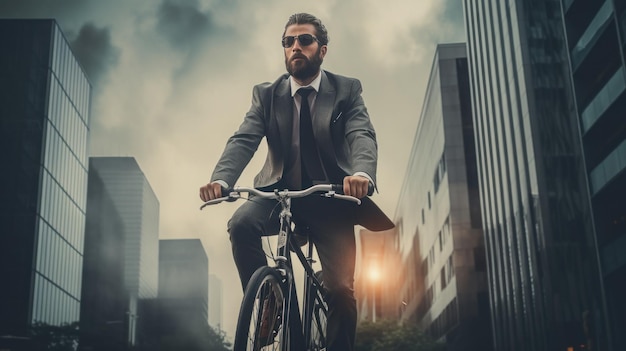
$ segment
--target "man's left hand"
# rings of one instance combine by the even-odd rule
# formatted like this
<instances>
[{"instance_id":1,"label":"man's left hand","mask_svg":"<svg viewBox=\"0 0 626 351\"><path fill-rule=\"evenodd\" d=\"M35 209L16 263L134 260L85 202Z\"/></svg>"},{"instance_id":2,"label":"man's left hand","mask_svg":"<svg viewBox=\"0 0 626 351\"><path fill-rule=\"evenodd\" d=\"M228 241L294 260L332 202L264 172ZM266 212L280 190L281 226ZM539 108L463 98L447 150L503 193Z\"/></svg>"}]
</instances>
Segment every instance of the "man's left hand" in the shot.
<instances>
[{"instance_id":1,"label":"man's left hand","mask_svg":"<svg viewBox=\"0 0 626 351\"><path fill-rule=\"evenodd\" d=\"M366 196L368 192L369 183L369 179L365 177L356 175L358 176L348 176L344 177L343 182L344 194L355 197L360 199Z\"/></svg>"}]
</instances>

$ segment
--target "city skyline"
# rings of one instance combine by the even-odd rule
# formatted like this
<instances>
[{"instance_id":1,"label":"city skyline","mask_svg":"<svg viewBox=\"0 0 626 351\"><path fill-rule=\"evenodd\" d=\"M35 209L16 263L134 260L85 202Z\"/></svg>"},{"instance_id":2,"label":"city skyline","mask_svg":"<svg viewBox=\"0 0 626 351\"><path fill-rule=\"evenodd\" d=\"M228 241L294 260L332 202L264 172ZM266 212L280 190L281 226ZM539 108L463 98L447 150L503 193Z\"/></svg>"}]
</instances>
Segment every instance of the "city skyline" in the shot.
<instances>
[{"instance_id":1,"label":"city skyline","mask_svg":"<svg viewBox=\"0 0 626 351\"><path fill-rule=\"evenodd\" d=\"M436 43L465 41L460 1L400 1L394 9L377 2L364 4L360 1L324 1L308 4L298 4L275 1L253 4L243 1L137 1L133 2L57 1L43 4L36 1L3 1L0 5L2 17L45 17L57 20L94 85L90 152L91 156L133 156L144 171L160 201L161 209L160 235L162 239L196 237L202 240L211 261L210 272L220 276L225 292L223 301L224 329L231 336L242 295L230 251L226 222L238 204L215 206L200 213L197 189L206 181L228 137L236 129L249 105L252 85L265 81L272 81L285 70L279 39L288 16L296 12L309 12L319 16L326 25L330 35L329 52L322 67L330 71L359 78L363 84L365 101L377 131L379 146L378 187L381 193L375 195L376 202L392 217L409 152L409 145L403 146L398 140L411 140L414 134ZM253 175L260 169L264 154L263 145L239 181L241 185L251 184Z\"/></svg>"},{"instance_id":2,"label":"city skyline","mask_svg":"<svg viewBox=\"0 0 626 351\"><path fill-rule=\"evenodd\" d=\"M84 260L83 291L99 291L98 282L109 274L111 292L125 284L131 296L125 312L130 345L135 342L135 333L149 335L159 323L140 325L138 318L157 320L165 305L156 300L175 291L156 284L189 278L174 271L200 275L201 308L194 308L201 325L213 319L232 338L242 295L225 227L237 204L213 206L199 212L198 186L205 183L224 144L247 110L251 85L272 80L285 69L281 49L265 43L292 12L308 11L320 16L329 29L333 51L322 68L361 79L380 146L377 201L398 227L383 233L361 233L356 286L361 319L376 321L378 316L416 324L434 339L445 340L450 350L469 346L462 338L462 322L471 304L490 308L492 345L497 349L616 349L622 342L626 260L619 254L626 246L623 198L626 194L626 126L621 118L626 104L626 74L621 35L626 24L626 6L613 0L598 4L577 0L515 0L510 7L499 1L405 2L401 12L372 3L359 8L356 1L311 3L309 9L281 7L279 0L262 7L244 6L244 0L143 0L114 7L93 1L64 0L41 5L28 1L0 3L1 18L50 18L45 20L3 21L2 40L11 53L2 66L14 83L4 85L3 135L8 147L5 163L16 172L9 172L3 224L7 234L4 247L27 255L3 254L13 284L4 302L18 301L21 318L4 318L5 327L71 324L81 303L79 269ZM220 281L221 316L210 316L209 279ZM265 156L264 144L236 185L250 185ZM159 243L165 244L196 243L175 252L188 251L189 257L159 256ZM121 302L106 298L95 304L93 292L84 306L94 311ZM92 326L123 322L111 313L98 313L99 321L91 318ZM124 238L123 260L105 256L119 244L119 232ZM82 198L88 168L90 188L100 200ZM52 35L24 36L44 24L53 29ZM434 35L424 35L438 20L451 25ZM439 57L446 49L463 56L444 64ZM445 117L459 107L464 121L454 123ZM459 162L463 157L477 163L464 171ZM468 193L458 187L467 175ZM100 205L113 221L100 218ZM405 280L401 289L394 288L395 281ZM342 12L353 17L339 22ZM99 259L108 263L93 270ZM200 261L190 262L192 251ZM451 72L463 73L453 80Z\"/></svg>"}]
</instances>

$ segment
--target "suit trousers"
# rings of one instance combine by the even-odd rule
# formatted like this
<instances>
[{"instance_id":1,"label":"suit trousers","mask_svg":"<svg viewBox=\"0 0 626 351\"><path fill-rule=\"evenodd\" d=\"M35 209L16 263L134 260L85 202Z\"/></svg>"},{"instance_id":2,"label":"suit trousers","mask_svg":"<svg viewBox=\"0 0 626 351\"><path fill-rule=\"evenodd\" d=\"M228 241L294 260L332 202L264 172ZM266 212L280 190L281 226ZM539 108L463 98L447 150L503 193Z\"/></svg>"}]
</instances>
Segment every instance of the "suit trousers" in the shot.
<instances>
[{"instance_id":1,"label":"suit trousers","mask_svg":"<svg viewBox=\"0 0 626 351\"><path fill-rule=\"evenodd\" d=\"M306 225L310 233L310 238L316 246L323 272L324 285L328 290L327 299L329 310L327 325L328 351L353 351L357 316L356 303L353 290L356 253L355 237L354 233L356 204L330 198L310 196L305 198L293 199L291 208L294 222L301 228ZM261 266L267 265L267 260L262 247L262 236L277 235L279 228L279 215L281 208L277 201L252 197L237 209L228 223L233 255L244 290L253 273Z\"/></svg>"}]
</instances>

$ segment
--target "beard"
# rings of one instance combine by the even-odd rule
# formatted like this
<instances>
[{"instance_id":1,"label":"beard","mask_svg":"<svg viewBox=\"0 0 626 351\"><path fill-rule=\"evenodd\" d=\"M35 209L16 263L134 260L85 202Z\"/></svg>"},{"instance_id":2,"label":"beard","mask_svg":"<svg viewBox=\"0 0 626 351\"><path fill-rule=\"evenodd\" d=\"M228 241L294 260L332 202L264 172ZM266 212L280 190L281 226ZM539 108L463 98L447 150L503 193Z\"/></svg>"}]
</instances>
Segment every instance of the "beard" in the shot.
<instances>
[{"instance_id":1,"label":"beard","mask_svg":"<svg viewBox=\"0 0 626 351\"><path fill-rule=\"evenodd\" d=\"M289 74L295 78L301 81L306 80L316 75L319 71L323 60L321 56L321 46L311 58L311 60L302 54L292 57L289 61L285 57L285 62L286 68ZM293 61L297 58L301 58L303 60L297 63Z\"/></svg>"}]
</instances>

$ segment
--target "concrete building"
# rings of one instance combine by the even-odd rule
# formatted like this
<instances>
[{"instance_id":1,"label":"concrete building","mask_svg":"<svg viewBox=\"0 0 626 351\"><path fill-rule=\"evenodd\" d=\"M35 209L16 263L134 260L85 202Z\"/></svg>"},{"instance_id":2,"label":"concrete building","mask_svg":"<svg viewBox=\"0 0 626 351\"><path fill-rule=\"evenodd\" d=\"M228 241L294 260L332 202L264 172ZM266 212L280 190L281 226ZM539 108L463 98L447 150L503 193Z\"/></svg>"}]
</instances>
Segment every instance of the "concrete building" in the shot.
<instances>
[{"instance_id":1,"label":"concrete building","mask_svg":"<svg viewBox=\"0 0 626 351\"><path fill-rule=\"evenodd\" d=\"M402 261L403 278L399 287L398 301L403 305L399 315L404 322L416 323L435 338L446 342L449 350L491 350L485 254L481 220L476 158L469 84L468 64L465 44L439 44L437 48L417 129L394 220L398 229L398 247Z\"/></svg>"},{"instance_id":2,"label":"concrete building","mask_svg":"<svg viewBox=\"0 0 626 351\"><path fill-rule=\"evenodd\" d=\"M79 322L87 182L87 147L88 143L91 85L55 20L14 20L0 19L0 138L2 171L0 177L0 296L0 349L8 337L25 338L31 325L38 323L57 326Z\"/></svg>"}]
</instances>

